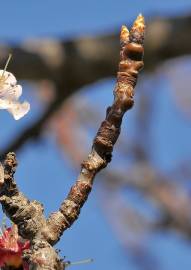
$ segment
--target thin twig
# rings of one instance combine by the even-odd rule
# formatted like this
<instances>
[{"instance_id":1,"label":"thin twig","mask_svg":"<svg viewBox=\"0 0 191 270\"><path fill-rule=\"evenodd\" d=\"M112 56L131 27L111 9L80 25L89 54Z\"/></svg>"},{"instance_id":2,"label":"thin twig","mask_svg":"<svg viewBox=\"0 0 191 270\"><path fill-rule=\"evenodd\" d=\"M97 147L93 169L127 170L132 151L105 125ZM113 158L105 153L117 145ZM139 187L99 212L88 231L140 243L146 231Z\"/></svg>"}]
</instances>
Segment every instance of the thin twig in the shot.
<instances>
[{"instance_id":1,"label":"thin twig","mask_svg":"<svg viewBox=\"0 0 191 270\"><path fill-rule=\"evenodd\" d=\"M41 270L45 269L56 270L63 270L66 264L60 260L58 255L52 246L58 241L65 230L70 227L77 218L83 205L87 199L92 187L93 182L95 175L111 161L113 148L119 136L123 116L133 105L134 88L136 84L139 70L143 67L143 45L145 24L143 16L139 14L130 32L125 26L122 27L120 40L121 46L119 69L116 86L114 92L114 101L111 107L107 108L106 118L102 123L93 142L92 150L87 159L82 164L81 171L77 180L71 189L67 197L63 202L59 210L51 214L47 220L45 218L43 214L44 208L38 201L29 201L18 189L14 180L14 174L17 163L14 153L9 153L6 157L4 164L4 170L5 176L0 189L0 201L6 214L18 227L19 234L24 238L30 239L31 248L27 251L25 250L23 256L24 261L30 265L30 269Z\"/></svg>"},{"instance_id":2,"label":"thin twig","mask_svg":"<svg viewBox=\"0 0 191 270\"><path fill-rule=\"evenodd\" d=\"M114 101L112 106L107 109L106 118L102 123L94 140L92 150L87 159L82 164L81 171L77 180L71 189L67 197L63 202L58 212L52 213L47 221L50 230L52 231L51 236L54 234L55 238L50 240L52 243L56 243L64 231L71 226L78 217L81 209L87 199L92 187L93 181L96 174L102 169L106 167L111 160L113 147L119 136L121 127L122 119L126 111L130 109L133 105L134 88L136 84L139 70L143 67L143 60L142 62L144 47L143 49L144 31L145 27L144 22L144 18L140 15L136 20L130 32L128 30L125 26L122 27L120 40L121 46L119 69L116 86L114 92Z\"/></svg>"}]
</instances>

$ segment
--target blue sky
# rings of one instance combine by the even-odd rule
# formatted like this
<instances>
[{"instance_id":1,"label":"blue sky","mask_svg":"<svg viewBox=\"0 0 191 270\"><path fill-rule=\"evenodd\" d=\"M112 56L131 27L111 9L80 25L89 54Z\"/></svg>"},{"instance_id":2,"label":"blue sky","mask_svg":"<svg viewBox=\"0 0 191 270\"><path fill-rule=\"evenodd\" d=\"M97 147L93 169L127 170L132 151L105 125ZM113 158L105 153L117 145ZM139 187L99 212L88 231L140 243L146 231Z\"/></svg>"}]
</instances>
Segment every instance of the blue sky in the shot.
<instances>
[{"instance_id":1,"label":"blue sky","mask_svg":"<svg viewBox=\"0 0 191 270\"><path fill-rule=\"evenodd\" d=\"M86 0L80 1L46 0L36 0L30 1L20 0L18 1L9 1L1 3L1 19L2 25L0 33L0 37L6 41L7 39L15 42L16 40L34 37L51 36L61 36L66 37L85 34L92 34L109 31L127 22L131 22L139 13L143 13L148 20L152 15L157 16L165 16L187 12L191 7L191 0L168 0L164 1L142 0L133 0L135 1L126 0L114 1L110 0L94 1Z\"/></svg>"},{"instance_id":2,"label":"blue sky","mask_svg":"<svg viewBox=\"0 0 191 270\"><path fill-rule=\"evenodd\" d=\"M146 15L146 20L153 16L166 16L185 13L191 10L191 0L176 1L172 0L160 1L147 0L121 1L87 1L53 1L35 0L31 1L22 0L18 1L9 1L1 3L1 18L2 24L0 35L2 42L19 42L34 37L47 37L64 38L85 35L94 35L98 33L106 33L114 28L119 28L121 24L131 22L140 12ZM73 171L66 158L60 152L53 138L47 135L38 144L30 143L19 153L19 165L16 178L22 191L28 195L30 199L38 199L45 205L46 213L56 210L68 191L71 185L78 175ZM90 265L76 266L79 270L84 269L92 270L107 269L114 270L137 269L133 263L125 257L116 239L100 208L96 196L96 192L93 191L81 214L79 221L64 235L58 246L62 250L62 254L67 256L68 260L74 261L86 258L94 258L94 262ZM158 142L158 158L155 162L165 169L172 165L174 155L179 157L182 150L186 145L186 140L176 148L169 143L177 127L177 123L174 117L175 109L171 108L170 98L166 97L166 93L162 92L158 106L163 109L161 115L157 115L157 127L154 131L156 134L155 138ZM164 270L179 269L181 264L185 268L191 267L190 254L190 246L185 244L179 237L159 235L150 238L151 247L162 261ZM30 100L32 106L31 113L19 122L15 122L7 112L1 112L0 121L5 124L0 133L0 147L5 144L26 125L30 125L41 110L39 105L35 99L31 97L28 90L23 95ZM113 86L113 82L109 81L100 86L94 85L94 94L89 98L98 96L102 86L103 92L103 106L108 105L106 98L109 89ZM159 131L165 129L170 123L173 128L168 135ZM191 135L190 127L180 123L187 136ZM165 149L172 154L165 154ZM180 263L175 263L174 256Z\"/></svg>"}]
</instances>

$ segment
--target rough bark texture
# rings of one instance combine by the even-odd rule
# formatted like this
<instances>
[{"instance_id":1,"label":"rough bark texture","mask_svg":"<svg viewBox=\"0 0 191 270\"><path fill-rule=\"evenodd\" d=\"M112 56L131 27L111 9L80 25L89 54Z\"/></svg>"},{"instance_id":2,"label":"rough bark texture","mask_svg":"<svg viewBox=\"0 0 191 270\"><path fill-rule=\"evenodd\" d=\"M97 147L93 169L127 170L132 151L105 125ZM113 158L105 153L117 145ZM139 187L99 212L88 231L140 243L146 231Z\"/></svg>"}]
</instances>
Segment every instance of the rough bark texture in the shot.
<instances>
[{"instance_id":1,"label":"rough bark texture","mask_svg":"<svg viewBox=\"0 0 191 270\"><path fill-rule=\"evenodd\" d=\"M46 220L43 214L43 206L39 202L35 201L30 201L19 191L13 178L17 163L14 153L9 153L6 157L4 164L4 182L1 187L0 194L0 201L2 205L3 210L6 214L18 227L19 233L22 237L31 241L31 249L24 252L23 257L26 263L30 265L30 269L64 269L64 263L59 259L58 255L54 249L47 241L41 233L41 229L46 225Z\"/></svg>"},{"instance_id":2,"label":"rough bark texture","mask_svg":"<svg viewBox=\"0 0 191 270\"><path fill-rule=\"evenodd\" d=\"M136 20L130 32L125 26L122 27L120 40L121 46L119 69L116 86L114 92L114 101L111 107L107 108L106 118L102 123L93 142L92 150L87 159L82 164L81 171L77 180L71 189L67 197L61 205L59 211L52 213L46 221L43 212L43 207L38 201L29 201L18 189L13 177L17 163L14 153L9 153L4 162L4 182L1 180L0 200L4 211L9 217L18 227L19 233L22 237L31 240L31 249L24 252L23 257L26 262L30 265L30 269L40 270L44 269L59 270L64 269L65 265L59 257L53 246L58 241L65 230L70 227L77 218L83 205L87 199L92 187L93 182L95 175L111 161L113 148L119 136L123 116L127 110L133 106L134 87L135 87L139 70L143 67L143 50L144 31L145 27L144 22L144 18L140 15Z\"/></svg>"},{"instance_id":3,"label":"rough bark texture","mask_svg":"<svg viewBox=\"0 0 191 270\"><path fill-rule=\"evenodd\" d=\"M64 230L71 226L78 217L79 213L91 190L94 178L97 172L106 167L111 160L113 147L120 133L120 129L124 113L133 106L133 101L134 89L137 79L138 72L143 66L143 62L142 60L143 56L144 22L143 17L139 16L135 22L129 34L129 32L125 26L122 27L121 36L121 48L119 70L117 77L116 87L114 91L114 101L112 106L107 109L106 118L102 123L94 140L92 150L87 159L83 162L80 174L76 182L70 191L67 197L62 204L59 211L50 215L48 220L49 224L54 224L55 217L63 219L63 223L57 223L57 228L53 228L55 234L55 238L53 242L57 242Z\"/></svg>"}]
</instances>

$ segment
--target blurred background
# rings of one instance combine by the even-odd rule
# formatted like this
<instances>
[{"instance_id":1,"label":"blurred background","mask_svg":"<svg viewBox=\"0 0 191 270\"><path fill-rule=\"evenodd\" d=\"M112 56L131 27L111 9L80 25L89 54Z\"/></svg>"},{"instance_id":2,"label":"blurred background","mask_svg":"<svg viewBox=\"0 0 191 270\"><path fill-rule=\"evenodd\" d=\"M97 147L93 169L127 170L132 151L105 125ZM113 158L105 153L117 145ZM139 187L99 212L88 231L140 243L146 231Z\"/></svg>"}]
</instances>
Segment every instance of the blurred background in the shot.
<instances>
[{"instance_id":1,"label":"blurred background","mask_svg":"<svg viewBox=\"0 0 191 270\"><path fill-rule=\"evenodd\" d=\"M5 1L1 2L0 63L2 70L10 51L14 56L8 68L16 77L23 86L23 100L28 100L31 104L31 109L27 116L17 122L5 111L0 112L1 129L0 134L0 157L9 151L15 151L19 161L16 177L20 190L30 198L38 200L44 204L46 215L53 211L57 210L77 177L82 160L86 158L100 122L104 119L106 107L112 103L115 80L119 57L119 34L122 23L129 27L140 12L144 14L147 26L145 44L145 66L139 78L136 90L134 107L125 117L120 138L115 147L111 164L96 177L94 188L77 221L64 235L57 246L61 251L61 256L71 261L89 258L95 259L92 264L76 266L76 269L101 270L99 269L165 270L189 269L191 265L191 149L190 145L191 129L191 0L144 1L140 0L129 1L125 0L79 1L38 0L28 1Z\"/></svg>"}]
</instances>

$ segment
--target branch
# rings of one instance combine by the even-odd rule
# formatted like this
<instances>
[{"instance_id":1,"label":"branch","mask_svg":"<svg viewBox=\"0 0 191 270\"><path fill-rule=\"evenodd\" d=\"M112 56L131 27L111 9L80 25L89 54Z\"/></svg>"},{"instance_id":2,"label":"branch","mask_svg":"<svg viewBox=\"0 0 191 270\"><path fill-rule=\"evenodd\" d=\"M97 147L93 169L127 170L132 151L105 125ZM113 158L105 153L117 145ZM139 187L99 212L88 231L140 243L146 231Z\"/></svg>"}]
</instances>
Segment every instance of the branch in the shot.
<instances>
[{"instance_id":1,"label":"branch","mask_svg":"<svg viewBox=\"0 0 191 270\"><path fill-rule=\"evenodd\" d=\"M17 47L4 46L5 49L3 63L7 56L7 50L11 49L14 57L14 61L10 65L12 71L19 79L39 80L47 78L55 81L59 78L66 77L70 73L70 85L75 81L85 85L88 77L89 83L105 77L110 77L115 75L118 58L119 45L118 40L118 26L110 34L102 36L88 37L83 37L67 40L30 40L30 44L22 43ZM189 14L186 16L178 16L167 18L151 18L147 27L147 34L144 46L147 52L145 56L145 61L147 65L144 70L150 70L159 65L162 61L182 55L191 54L191 38L189 35L191 23L191 15ZM174 32L179 38L174 40ZM62 91L67 91L67 88L59 90ZM57 56L52 59L52 54ZM57 64L51 64L57 60ZM74 90L78 90L80 85Z\"/></svg>"},{"instance_id":2,"label":"branch","mask_svg":"<svg viewBox=\"0 0 191 270\"><path fill-rule=\"evenodd\" d=\"M99 80L115 75L119 49L118 38L118 33L115 31L109 35L93 37L86 37L65 41L56 41L52 42L44 40L31 42L34 46L23 44L18 47L11 48L14 57L14 61L10 65L11 70L19 79L39 80L47 78L55 83L57 87L57 101L56 105L53 103L42 116L34 124L27 128L6 147L2 152L2 156L11 151L16 151L32 138L38 138L36 134L40 135L46 123L54 111L65 101L67 97L77 92L80 88ZM152 19L149 23L147 29L147 36L145 46L147 53L145 56L146 70L151 71L162 62L170 58L177 57L182 55L191 54L191 39L189 35L191 24L191 16L177 17L167 19ZM50 58L52 53L60 56L54 57L58 61L57 65L52 65L52 58ZM50 56L42 54L42 48L45 48L45 52L50 51ZM174 32L179 38L174 40ZM6 47L6 51L11 49Z\"/></svg>"},{"instance_id":3,"label":"branch","mask_svg":"<svg viewBox=\"0 0 191 270\"><path fill-rule=\"evenodd\" d=\"M115 170L111 171L104 171L105 179L104 185L101 185L102 192L105 194L107 193L111 194L111 188L116 191L116 188L120 189L128 188L136 190L144 196L145 200L151 203L151 206L154 201L154 207L159 210L160 215L158 216L156 220L153 220L152 229L158 230L159 229L176 229L189 239L191 238L191 228L190 209L190 205L191 201L189 195L181 185L174 183L170 176L164 176L151 167L151 165L147 162L139 162L132 167L128 169L128 177L126 171L123 172ZM176 195L176 200L173 199ZM151 229L151 224L149 224L149 225Z\"/></svg>"},{"instance_id":4,"label":"branch","mask_svg":"<svg viewBox=\"0 0 191 270\"><path fill-rule=\"evenodd\" d=\"M107 109L105 122L103 121L93 142L92 150L87 159L82 164L81 171L77 180L71 189L67 197L62 204L58 212L52 213L48 219L49 228L55 232L55 238L51 240L56 243L64 231L71 226L78 217L81 209L87 199L92 187L95 175L102 169L106 167L111 160L113 147L117 140L120 133L122 119L126 111L130 109L133 105L134 88L137 81L138 71L143 67L143 63L142 59L143 55L144 24L144 20L142 16L139 16L135 22L129 34L127 27L122 27L121 34L121 48L119 70L117 77L117 83L114 92L114 101L112 106ZM54 219L61 221L55 224Z\"/></svg>"},{"instance_id":5,"label":"branch","mask_svg":"<svg viewBox=\"0 0 191 270\"><path fill-rule=\"evenodd\" d=\"M13 151L15 152L19 148L25 143L32 139L34 140L38 138L40 135L42 128L46 125L47 121L54 112L54 111L58 109L62 102L63 101L59 99L55 99L51 104L49 104L45 111L34 124L28 127L23 130L22 134L18 135L3 151L1 151L0 155L0 159L1 161L5 158L6 154L7 153Z\"/></svg>"},{"instance_id":6,"label":"branch","mask_svg":"<svg viewBox=\"0 0 191 270\"><path fill-rule=\"evenodd\" d=\"M46 220L43 214L44 208L39 202L35 201L29 201L18 189L14 180L14 174L16 169L17 163L14 153L9 153L6 157L4 164L4 182L1 186L0 193L0 201L2 205L3 210L6 214L18 227L19 234L25 239L29 239L31 242L31 249L24 251L23 258L29 266L30 263L31 269L39 270L48 269L64 269L64 263L59 259L58 255L51 245L41 236L41 228L46 225ZM47 266L50 268L45 268Z\"/></svg>"},{"instance_id":7,"label":"branch","mask_svg":"<svg viewBox=\"0 0 191 270\"><path fill-rule=\"evenodd\" d=\"M83 205L87 199L92 187L93 181L95 176L101 169L105 168L111 160L113 148L119 136L123 117L126 111L130 109L133 105L134 88L136 84L139 70L144 66L142 61L144 48L143 49L144 31L145 27L144 22L144 18L140 15L136 20L129 34L129 32L125 26L122 27L120 40L121 44L119 71L117 75L117 80L116 87L114 91L114 101L112 106L107 109L106 118L102 123L94 140L92 150L87 159L83 162L80 174L76 182L71 189L67 197L63 202L59 210L51 214L47 220L45 218L43 214L44 208L38 201L30 201L19 191L13 178L17 163L14 153L9 153L6 157L4 164L4 181L0 181L1 185L0 190L0 201L6 214L18 227L19 234L23 237L30 240L30 250L24 251L23 259L30 267L30 269L41 270L45 269L56 270L64 270L65 264L59 257L53 246L57 242L64 231L71 226L78 216Z\"/></svg>"}]
</instances>

